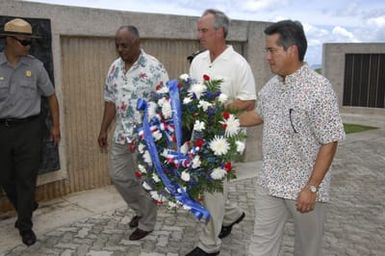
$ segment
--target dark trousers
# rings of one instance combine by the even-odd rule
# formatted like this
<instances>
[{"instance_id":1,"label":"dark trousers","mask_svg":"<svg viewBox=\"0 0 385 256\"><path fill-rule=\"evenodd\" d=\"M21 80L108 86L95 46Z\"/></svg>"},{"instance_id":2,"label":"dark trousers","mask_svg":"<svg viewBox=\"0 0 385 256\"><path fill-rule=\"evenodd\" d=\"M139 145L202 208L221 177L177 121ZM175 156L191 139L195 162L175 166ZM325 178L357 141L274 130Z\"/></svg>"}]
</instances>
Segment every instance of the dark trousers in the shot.
<instances>
[{"instance_id":1,"label":"dark trousers","mask_svg":"<svg viewBox=\"0 0 385 256\"><path fill-rule=\"evenodd\" d=\"M20 232L31 229L33 225L32 220L32 216L35 199L35 192L38 170L41 156L42 130L40 117L20 123L10 125L0 124L0 184L17 212L18 218L18 227Z\"/></svg>"}]
</instances>

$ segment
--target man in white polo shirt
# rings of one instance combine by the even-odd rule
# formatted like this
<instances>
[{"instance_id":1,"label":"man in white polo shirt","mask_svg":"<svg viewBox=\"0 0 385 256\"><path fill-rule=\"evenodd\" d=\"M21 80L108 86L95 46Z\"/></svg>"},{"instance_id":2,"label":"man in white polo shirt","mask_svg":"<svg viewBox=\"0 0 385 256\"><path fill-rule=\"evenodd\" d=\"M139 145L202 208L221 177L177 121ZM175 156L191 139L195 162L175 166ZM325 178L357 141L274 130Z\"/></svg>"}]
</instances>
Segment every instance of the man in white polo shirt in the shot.
<instances>
[{"instance_id":1,"label":"man in white polo shirt","mask_svg":"<svg viewBox=\"0 0 385 256\"><path fill-rule=\"evenodd\" d=\"M222 79L221 91L229 97L228 108L243 110L252 110L255 106L256 95L254 78L250 67L246 60L238 53L236 53L231 45L226 45L226 37L228 33L229 19L223 12L217 10L207 9L197 23L198 31L198 37L202 46L207 50L201 53L194 58L191 64L190 71L190 77L202 82L204 73L214 79ZM228 236L231 232L233 225L242 221L246 214L238 207L227 200L228 190L225 182L223 193L204 193L204 204L211 214L211 219L204 228L199 240L198 246L186 256L218 255L220 250L221 242L221 238Z\"/></svg>"}]
</instances>

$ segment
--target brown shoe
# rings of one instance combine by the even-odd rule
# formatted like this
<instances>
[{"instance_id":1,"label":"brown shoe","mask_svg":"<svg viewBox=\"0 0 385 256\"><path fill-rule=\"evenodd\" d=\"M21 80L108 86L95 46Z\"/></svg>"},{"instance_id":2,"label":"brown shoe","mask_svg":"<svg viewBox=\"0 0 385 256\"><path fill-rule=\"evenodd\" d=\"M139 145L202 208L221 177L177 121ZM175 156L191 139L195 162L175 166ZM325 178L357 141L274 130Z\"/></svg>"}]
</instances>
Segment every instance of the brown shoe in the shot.
<instances>
[{"instance_id":1,"label":"brown shoe","mask_svg":"<svg viewBox=\"0 0 385 256\"><path fill-rule=\"evenodd\" d=\"M129 240L133 241L138 240L139 240L145 237L153 231L145 231L138 228L129 236Z\"/></svg>"},{"instance_id":2,"label":"brown shoe","mask_svg":"<svg viewBox=\"0 0 385 256\"><path fill-rule=\"evenodd\" d=\"M142 217L143 216L137 216L137 215L133 217L129 223L129 227L131 228L135 228L138 227L139 221Z\"/></svg>"}]
</instances>

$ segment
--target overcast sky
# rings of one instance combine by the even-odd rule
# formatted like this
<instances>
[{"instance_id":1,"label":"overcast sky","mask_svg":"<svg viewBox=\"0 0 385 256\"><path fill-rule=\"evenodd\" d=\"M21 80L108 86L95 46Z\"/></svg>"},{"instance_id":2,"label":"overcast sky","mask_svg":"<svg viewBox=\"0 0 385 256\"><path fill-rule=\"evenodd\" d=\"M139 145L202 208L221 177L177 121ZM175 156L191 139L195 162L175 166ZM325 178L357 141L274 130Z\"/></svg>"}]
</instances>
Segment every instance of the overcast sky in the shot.
<instances>
[{"instance_id":1,"label":"overcast sky","mask_svg":"<svg viewBox=\"0 0 385 256\"><path fill-rule=\"evenodd\" d=\"M321 64L322 52L322 43L327 42L385 42L385 0L203 0L122 0L118 1L112 0L26 0L29 1L98 8L120 10L144 12L198 16L207 8L215 8L223 11L232 19L236 19L262 21L276 21L284 19L292 19L301 21L303 23L308 40L309 47L305 58L310 65Z\"/></svg>"}]
</instances>

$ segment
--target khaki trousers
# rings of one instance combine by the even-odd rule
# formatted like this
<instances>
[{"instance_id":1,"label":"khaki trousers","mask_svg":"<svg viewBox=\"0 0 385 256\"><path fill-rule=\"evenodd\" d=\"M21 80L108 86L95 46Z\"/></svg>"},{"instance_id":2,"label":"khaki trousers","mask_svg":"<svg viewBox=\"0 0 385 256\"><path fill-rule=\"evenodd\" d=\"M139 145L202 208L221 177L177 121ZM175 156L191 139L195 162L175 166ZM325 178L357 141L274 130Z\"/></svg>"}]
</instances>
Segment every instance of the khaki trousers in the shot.
<instances>
[{"instance_id":1,"label":"khaki trousers","mask_svg":"<svg viewBox=\"0 0 385 256\"><path fill-rule=\"evenodd\" d=\"M127 145L121 145L113 142L111 153L111 161L110 174L114 185L127 204L129 208L135 211L135 215L143 217L139 221L138 228L147 231L153 231L156 221L157 211L157 207L149 196L144 190L134 174L136 169L135 154L129 152Z\"/></svg>"},{"instance_id":2,"label":"khaki trousers","mask_svg":"<svg viewBox=\"0 0 385 256\"><path fill-rule=\"evenodd\" d=\"M255 215L255 224L249 248L249 255L256 256L278 256L280 249L282 236L285 224L289 217L293 217L295 229L295 245L294 256L321 256L322 240L324 229L324 225L326 218L326 203L316 203L315 209L308 213L300 213L296 208L296 201L270 196L265 189L258 186L256 192Z\"/></svg>"},{"instance_id":3,"label":"khaki trousers","mask_svg":"<svg viewBox=\"0 0 385 256\"><path fill-rule=\"evenodd\" d=\"M199 247L206 252L211 253L219 251L221 246L221 239L218 238L222 225L228 226L237 220L241 216L243 212L240 208L233 204L227 199L228 193L228 183L224 181L224 189L223 193L205 193L203 203L207 210L210 212L211 216L210 221L204 227L199 239L198 247Z\"/></svg>"}]
</instances>

